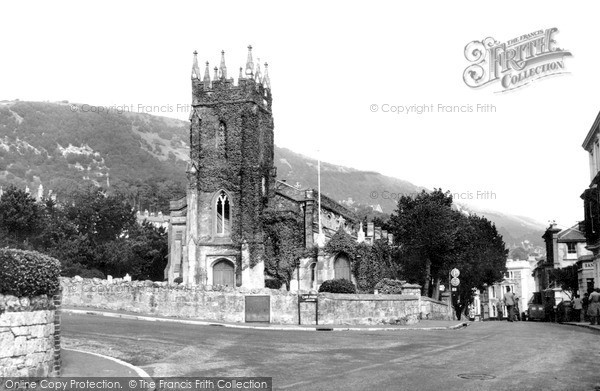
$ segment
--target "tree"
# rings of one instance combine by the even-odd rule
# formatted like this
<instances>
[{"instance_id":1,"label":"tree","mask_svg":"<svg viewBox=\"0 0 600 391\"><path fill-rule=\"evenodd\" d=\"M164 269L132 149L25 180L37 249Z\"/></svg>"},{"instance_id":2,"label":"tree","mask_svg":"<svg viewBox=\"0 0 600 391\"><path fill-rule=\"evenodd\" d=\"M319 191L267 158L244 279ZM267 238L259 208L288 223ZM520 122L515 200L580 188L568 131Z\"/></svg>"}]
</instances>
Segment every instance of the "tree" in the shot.
<instances>
[{"instance_id":1,"label":"tree","mask_svg":"<svg viewBox=\"0 0 600 391\"><path fill-rule=\"evenodd\" d=\"M574 294L578 291L579 287L578 272L577 265L572 265L567 267L558 269L552 269L550 273L550 278L553 283L561 288L566 293L572 298Z\"/></svg>"},{"instance_id":2,"label":"tree","mask_svg":"<svg viewBox=\"0 0 600 391\"><path fill-rule=\"evenodd\" d=\"M304 242L304 229L302 221L298 213L291 211L283 211L265 210L262 214L261 218L265 233L265 244L264 261L266 274L286 284L287 289L289 290L293 272L296 267L298 262L306 253Z\"/></svg>"},{"instance_id":3,"label":"tree","mask_svg":"<svg viewBox=\"0 0 600 391\"><path fill-rule=\"evenodd\" d=\"M39 227L38 223L41 215L40 207L32 197L24 191L11 186L4 193L0 199L0 232L4 238L4 245L12 244L12 246L22 247L27 239L36 234Z\"/></svg>"},{"instance_id":4,"label":"tree","mask_svg":"<svg viewBox=\"0 0 600 391\"><path fill-rule=\"evenodd\" d=\"M71 205L66 207L66 212L67 216L76 226L79 233L85 235L96 244L101 244L117 238L128 228L135 223L135 214L131 205L118 195L108 195L100 188L91 186L86 188L78 190L72 197L72 201Z\"/></svg>"},{"instance_id":5,"label":"tree","mask_svg":"<svg viewBox=\"0 0 600 391\"><path fill-rule=\"evenodd\" d=\"M163 227L157 228L145 220L141 225L137 224L132 225L127 231L127 235L105 243L102 247L106 261L106 273L111 275L122 276L129 273L133 279L140 280L145 280L162 281L164 278L164 270L167 264L168 246L167 232Z\"/></svg>"},{"instance_id":6,"label":"tree","mask_svg":"<svg viewBox=\"0 0 600 391\"><path fill-rule=\"evenodd\" d=\"M397 265L393 260L393 247L385 240L377 240L371 246L364 243L359 244L354 251L355 255L355 259L352 263L352 269L357 281L357 286L360 292L373 293L375 285L383 279L392 279L396 278L398 269Z\"/></svg>"},{"instance_id":7,"label":"tree","mask_svg":"<svg viewBox=\"0 0 600 391\"><path fill-rule=\"evenodd\" d=\"M423 273L419 281L423 286L424 295L434 296L431 281L435 279L436 290L442 275L442 269L448 257L453 252L455 231L454 217L456 213L451 209L452 199L450 192L444 192L440 189L436 189L430 193L423 191L414 197L402 196L399 201L396 211L392 214L389 224L390 230L402 247L402 251L408 258L423 263Z\"/></svg>"},{"instance_id":8,"label":"tree","mask_svg":"<svg viewBox=\"0 0 600 391\"><path fill-rule=\"evenodd\" d=\"M458 318L473 300L473 287L481 290L487 285L491 285L502 280L506 267L506 260L508 252L502 237L498 232L494 224L485 218L474 215L468 216L457 214L457 243L453 262L447 265L444 272L449 273L450 269L456 267L460 272L460 284L454 304Z\"/></svg>"}]
</instances>

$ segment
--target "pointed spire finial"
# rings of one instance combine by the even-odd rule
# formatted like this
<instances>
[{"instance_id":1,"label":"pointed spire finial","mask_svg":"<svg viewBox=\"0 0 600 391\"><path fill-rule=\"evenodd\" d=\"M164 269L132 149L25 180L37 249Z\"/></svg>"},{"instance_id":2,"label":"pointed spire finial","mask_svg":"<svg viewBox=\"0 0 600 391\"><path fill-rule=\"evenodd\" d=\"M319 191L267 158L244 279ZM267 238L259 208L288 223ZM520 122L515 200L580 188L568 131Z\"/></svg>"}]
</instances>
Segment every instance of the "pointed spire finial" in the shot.
<instances>
[{"instance_id":1,"label":"pointed spire finial","mask_svg":"<svg viewBox=\"0 0 600 391\"><path fill-rule=\"evenodd\" d=\"M215 65L214 70L214 76L213 80L218 80L218 69Z\"/></svg>"},{"instance_id":2,"label":"pointed spire finial","mask_svg":"<svg viewBox=\"0 0 600 391\"><path fill-rule=\"evenodd\" d=\"M223 49L221 52L221 61L219 70L221 79L227 79L227 69L225 63L225 56L224 58L225 53Z\"/></svg>"},{"instance_id":3,"label":"pointed spire finial","mask_svg":"<svg viewBox=\"0 0 600 391\"><path fill-rule=\"evenodd\" d=\"M210 83L209 64L208 60L206 63L204 75L203 81L206 83Z\"/></svg>"},{"instance_id":4,"label":"pointed spire finial","mask_svg":"<svg viewBox=\"0 0 600 391\"><path fill-rule=\"evenodd\" d=\"M254 77L255 81L260 84L262 83L262 75L260 63L260 58L258 58L257 61L256 69Z\"/></svg>"},{"instance_id":5,"label":"pointed spire finial","mask_svg":"<svg viewBox=\"0 0 600 391\"><path fill-rule=\"evenodd\" d=\"M270 89L271 88L270 83L270 79L268 73L268 63L265 62L264 67L265 67L264 71L263 82L263 86L268 89Z\"/></svg>"},{"instance_id":6,"label":"pointed spire finial","mask_svg":"<svg viewBox=\"0 0 600 391\"><path fill-rule=\"evenodd\" d=\"M240 67L239 72L239 79L242 79L243 77L243 69L244 68Z\"/></svg>"},{"instance_id":7,"label":"pointed spire finial","mask_svg":"<svg viewBox=\"0 0 600 391\"><path fill-rule=\"evenodd\" d=\"M252 78L253 76L254 65L252 55L252 47L250 44L248 47L248 53L246 66L245 73L248 77Z\"/></svg>"},{"instance_id":8,"label":"pointed spire finial","mask_svg":"<svg viewBox=\"0 0 600 391\"><path fill-rule=\"evenodd\" d=\"M197 51L194 51L193 53L194 55L193 60L192 73L191 75L192 79L199 79L200 77L200 72L198 64L197 55Z\"/></svg>"}]
</instances>

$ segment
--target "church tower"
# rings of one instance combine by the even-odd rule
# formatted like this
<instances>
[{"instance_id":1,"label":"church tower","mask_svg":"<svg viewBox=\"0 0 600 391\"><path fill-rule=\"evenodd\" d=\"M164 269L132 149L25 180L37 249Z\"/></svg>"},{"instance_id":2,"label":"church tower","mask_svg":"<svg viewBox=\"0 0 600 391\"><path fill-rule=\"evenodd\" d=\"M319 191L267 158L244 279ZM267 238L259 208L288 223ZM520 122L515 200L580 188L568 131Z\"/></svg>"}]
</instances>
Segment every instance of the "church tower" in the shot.
<instances>
[{"instance_id":1,"label":"church tower","mask_svg":"<svg viewBox=\"0 0 600 391\"><path fill-rule=\"evenodd\" d=\"M202 76L198 63L197 52L194 52L192 71L192 108L190 116L190 161L187 172L188 186L186 200L174 206L185 209L185 227L179 231L181 261L180 276L185 283L199 285L220 285L254 287L264 287L263 238L260 215L274 197L275 191L274 140L274 126L271 108L272 98L267 63L261 71L261 66L253 60L252 47L249 46L245 68L241 68L237 84L229 76L225 61L225 53L221 52L220 64L211 71L207 61Z\"/></svg>"}]
</instances>

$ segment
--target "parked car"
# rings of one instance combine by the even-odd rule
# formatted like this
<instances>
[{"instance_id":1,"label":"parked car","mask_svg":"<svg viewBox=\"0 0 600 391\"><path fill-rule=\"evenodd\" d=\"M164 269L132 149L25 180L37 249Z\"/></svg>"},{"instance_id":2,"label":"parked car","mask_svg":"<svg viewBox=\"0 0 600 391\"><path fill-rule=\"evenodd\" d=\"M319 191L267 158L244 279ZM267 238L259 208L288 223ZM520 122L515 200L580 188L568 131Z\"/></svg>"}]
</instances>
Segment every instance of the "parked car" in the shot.
<instances>
[{"instance_id":1,"label":"parked car","mask_svg":"<svg viewBox=\"0 0 600 391\"><path fill-rule=\"evenodd\" d=\"M544 321L546 318L546 311L542 302L542 297L541 292L534 292L534 293L528 304L527 315L527 321L537 320Z\"/></svg>"},{"instance_id":2,"label":"parked car","mask_svg":"<svg viewBox=\"0 0 600 391\"><path fill-rule=\"evenodd\" d=\"M541 304L533 303L529 303L528 307L527 318L528 321L534 320L538 320L542 321L545 320L546 316L546 312L543 305Z\"/></svg>"}]
</instances>

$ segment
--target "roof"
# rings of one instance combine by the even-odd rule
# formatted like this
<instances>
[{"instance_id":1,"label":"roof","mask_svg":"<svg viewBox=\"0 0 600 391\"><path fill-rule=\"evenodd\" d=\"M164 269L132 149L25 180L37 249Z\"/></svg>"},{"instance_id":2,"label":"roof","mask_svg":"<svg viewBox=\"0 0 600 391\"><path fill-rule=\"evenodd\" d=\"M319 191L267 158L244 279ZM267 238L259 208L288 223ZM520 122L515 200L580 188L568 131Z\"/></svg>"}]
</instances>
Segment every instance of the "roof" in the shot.
<instances>
[{"instance_id":1,"label":"roof","mask_svg":"<svg viewBox=\"0 0 600 391\"><path fill-rule=\"evenodd\" d=\"M586 240L585 236L578 228L579 223L567 229L561 231L557 234L557 238L559 242L585 242Z\"/></svg>"},{"instance_id":2,"label":"roof","mask_svg":"<svg viewBox=\"0 0 600 391\"><path fill-rule=\"evenodd\" d=\"M313 189L303 189L293 186L292 186L285 182L277 180L276 185L276 193L284 196L298 202L303 202L309 199L317 200L319 194L317 190ZM354 212L351 211L339 203L327 196L321 193L321 205L323 209L330 210L342 216L348 220L355 222L358 220Z\"/></svg>"},{"instance_id":3,"label":"roof","mask_svg":"<svg viewBox=\"0 0 600 391\"><path fill-rule=\"evenodd\" d=\"M597 133L599 124L600 124L600 111L597 116L582 145L582 146L585 150L590 151L591 147L591 145L594 141L594 135Z\"/></svg>"}]
</instances>

